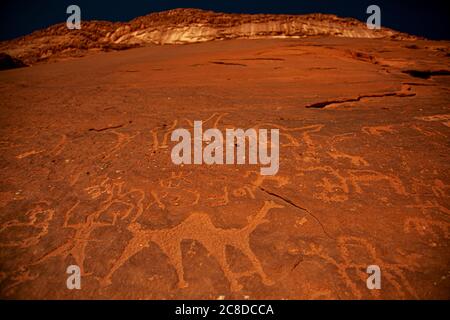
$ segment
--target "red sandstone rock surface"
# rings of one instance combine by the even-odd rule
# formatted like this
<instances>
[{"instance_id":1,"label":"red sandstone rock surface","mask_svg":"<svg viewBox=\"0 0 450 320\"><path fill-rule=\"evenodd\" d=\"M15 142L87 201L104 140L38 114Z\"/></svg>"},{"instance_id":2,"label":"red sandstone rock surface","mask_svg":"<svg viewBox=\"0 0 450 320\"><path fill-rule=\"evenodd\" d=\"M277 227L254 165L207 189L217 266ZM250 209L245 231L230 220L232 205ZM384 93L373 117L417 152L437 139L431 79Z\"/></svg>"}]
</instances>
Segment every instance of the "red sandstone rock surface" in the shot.
<instances>
[{"instance_id":1,"label":"red sandstone rock surface","mask_svg":"<svg viewBox=\"0 0 450 320\"><path fill-rule=\"evenodd\" d=\"M189 45L149 46L117 52L104 52L79 58L0 72L0 297L7 298L231 299L380 299L449 299L450 223L450 117L449 42L351 38L328 36L297 39L238 39ZM194 120L203 120L204 128L276 128L280 130L280 170L276 176L261 176L257 165L174 165L171 160L171 132L178 127L192 130ZM66 268L74 263L82 269L81 291L66 289ZM379 264L382 274L382 290L368 290L366 267ZM91 42L97 44L101 38L111 38L119 24L101 23L91 29L99 35ZM229 26L234 15L217 15L217 25ZM54 38L67 37L66 31L53 27ZM29 37L41 41L49 31L41 31ZM173 22L159 13L150 20ZM200 18L182 23L205 23ZM138 18L146 29L148 18ZM174 14L174 25L182 22Z\"/></svg>"}]
</instances>

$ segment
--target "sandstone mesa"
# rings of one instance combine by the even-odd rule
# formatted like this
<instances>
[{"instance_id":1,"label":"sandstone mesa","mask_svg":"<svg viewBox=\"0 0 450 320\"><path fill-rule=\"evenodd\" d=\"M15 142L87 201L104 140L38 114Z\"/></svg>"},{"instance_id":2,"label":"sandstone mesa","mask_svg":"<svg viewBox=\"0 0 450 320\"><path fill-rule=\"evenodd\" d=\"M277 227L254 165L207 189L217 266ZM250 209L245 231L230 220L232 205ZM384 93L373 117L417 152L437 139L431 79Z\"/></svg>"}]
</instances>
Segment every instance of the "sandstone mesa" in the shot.
<instances>
[{"instance_id":1,"label":"sandstone mesa","mask_svg":"<svg viewBox=\"0 0 450 320\"><path fill-rule=\"evenodd\" d=\"M159 45L196 43L216 40L239 39L285 38L298 38L316 36L324 36L358 38L376 38L402 40L416 40L416 37L385 28L378 30L369 30L365 23L352 18L342 18L334 15L322 14L289 15L261 14L236 14L220 13L195 9L174 9L138 17L128 22L88 21L82 21L82 30L68 30L65 23L57 24L22 37L0 43L0 52L8 55L29 65L48 60L69 57L82 56L89 52L98 51L121 50L151 44Z\"/></svg>"}]
</instances>

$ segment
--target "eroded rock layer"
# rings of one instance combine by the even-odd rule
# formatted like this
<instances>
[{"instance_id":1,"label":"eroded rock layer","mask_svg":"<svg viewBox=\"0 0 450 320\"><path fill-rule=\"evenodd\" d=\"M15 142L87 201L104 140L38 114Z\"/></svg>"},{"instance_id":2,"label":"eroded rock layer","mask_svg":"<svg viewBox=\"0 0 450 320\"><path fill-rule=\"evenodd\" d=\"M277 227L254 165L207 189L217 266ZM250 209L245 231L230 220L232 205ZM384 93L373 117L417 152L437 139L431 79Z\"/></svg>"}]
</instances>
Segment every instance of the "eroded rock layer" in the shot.
<instances>
[{"instance_id":1,"label":"eroded rock layer","mask_svg":"<svg viewBox=\"0 0 450 320\"><path fill-rule=\"evenodd\" d=\"M341 18L334 15L317 14L299 15L247 14L233 14L219 13L194 9L175 9L139 17L128 22L82 21L82 30L69 30L64 22L33 33L27 36L0 44L0 52L4 52L26 63L31 64L51 58L61 58L69 56L79 56L93 51L122 50L127 48L149 44L179 44L241 38L253 39L264 38L294 38L314 36L325 36L359 38L415 39L415 37L385 28L378 30L369 30L365 23L351 18Z\"/></svg>"}]
</instances>

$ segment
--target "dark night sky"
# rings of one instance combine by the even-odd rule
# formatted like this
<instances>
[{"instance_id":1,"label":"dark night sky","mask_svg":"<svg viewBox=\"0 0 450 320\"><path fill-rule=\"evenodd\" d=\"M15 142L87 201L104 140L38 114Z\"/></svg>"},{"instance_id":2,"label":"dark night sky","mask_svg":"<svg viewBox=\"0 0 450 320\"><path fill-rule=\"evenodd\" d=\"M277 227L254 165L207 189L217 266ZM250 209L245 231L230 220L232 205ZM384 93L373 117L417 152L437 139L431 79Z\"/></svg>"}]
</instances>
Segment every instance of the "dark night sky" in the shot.
<instances>
[{"instance_id":1,"label":"dark night sky","mask_svg":"<svg viewBox=\"0 0 450 320\"><path fill-rule=\"evenodd\" d=\"M319 12L336 14L343 17L353 17L363 21L367 20L366 8L373 3L381 6L382 18L382 25L401 31L434 39L450 39L450 15L449 0L429 0L425 1L403 0L350 0L346 1L334 0L244 0L191 0L179 1L141 0L124 0L120 1L110 0L21 0L0 0L0 41L20 36L56 23L63 22L67 19L66 9L68 5L75 4L80 6L83 20L94 20L125 21L152 12L181 7L191 7L224 12L245 13L276 13L299 14Z\"/></svg>"}]
</instances>

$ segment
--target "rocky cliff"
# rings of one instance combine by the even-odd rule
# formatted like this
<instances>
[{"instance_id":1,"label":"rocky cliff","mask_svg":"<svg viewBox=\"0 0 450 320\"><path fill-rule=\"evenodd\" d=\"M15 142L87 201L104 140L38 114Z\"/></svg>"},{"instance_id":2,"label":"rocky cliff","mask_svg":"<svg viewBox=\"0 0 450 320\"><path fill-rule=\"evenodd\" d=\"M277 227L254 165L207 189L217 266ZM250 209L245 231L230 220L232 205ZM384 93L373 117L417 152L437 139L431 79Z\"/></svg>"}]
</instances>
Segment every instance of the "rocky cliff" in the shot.
<instances>
[{"instance_id":1,"label":"rocky cliff","mask_svg":"<svg viewBox=\"0 0 450 320\"><path fill-rule=\"evenodd\" d=\"M414 41L415 37L384 28L380 30L369 30L365 23L351 18L341 18L334 15L315 14L301 15L243 14L230 14L194 9L175 9L167 11L155 13L136 18L128 22L82 21L82 30L69 30L64 23L58 24L17 39L0 43L0 51L29 64L50 59L56 59L69 56L79 56L91 51L121 50L148 44L180 44L241 38L255 39L264 38L295 38L315 36L325 36L359 38L410 39Z\"/></svg>"}]
</instances>

